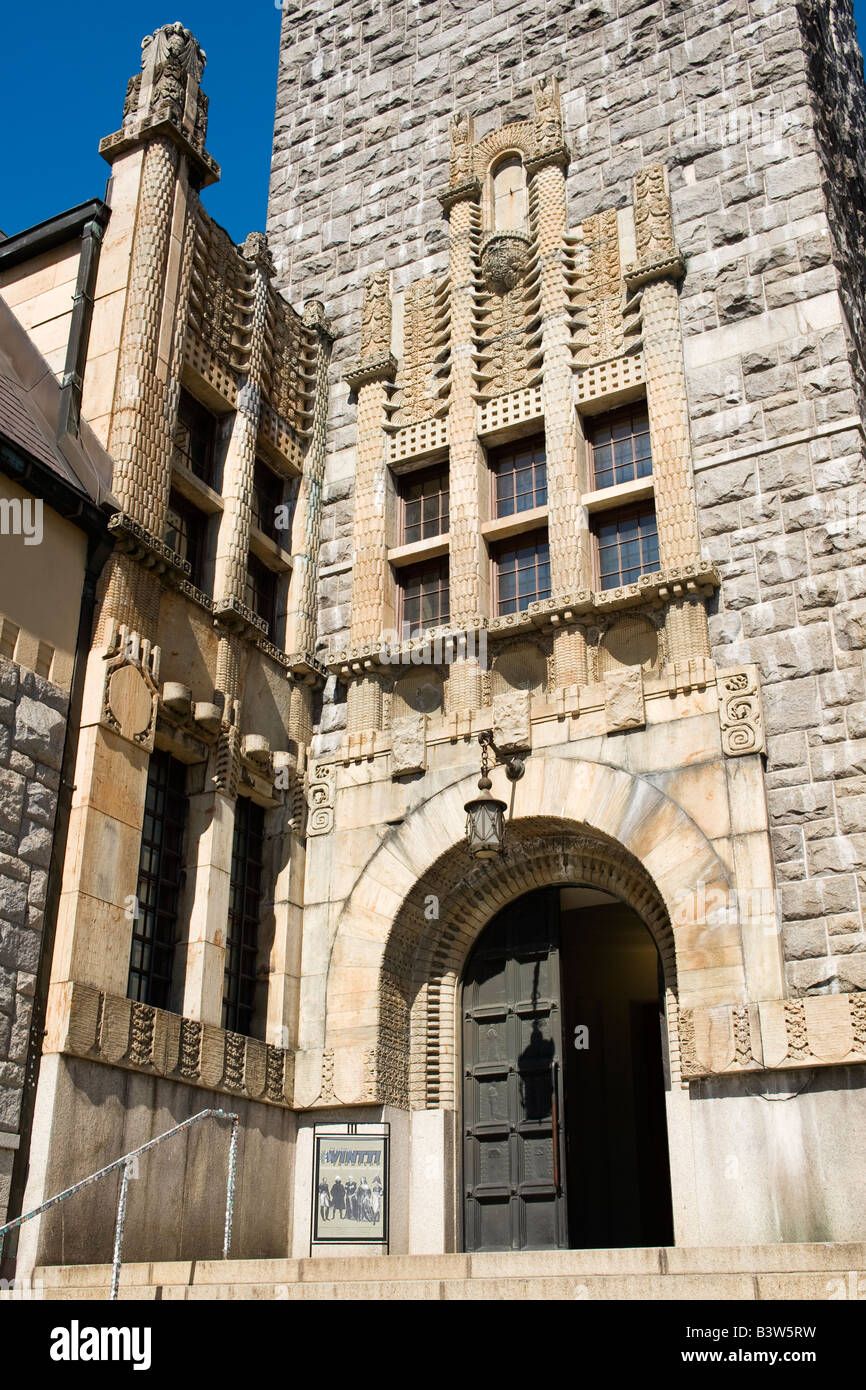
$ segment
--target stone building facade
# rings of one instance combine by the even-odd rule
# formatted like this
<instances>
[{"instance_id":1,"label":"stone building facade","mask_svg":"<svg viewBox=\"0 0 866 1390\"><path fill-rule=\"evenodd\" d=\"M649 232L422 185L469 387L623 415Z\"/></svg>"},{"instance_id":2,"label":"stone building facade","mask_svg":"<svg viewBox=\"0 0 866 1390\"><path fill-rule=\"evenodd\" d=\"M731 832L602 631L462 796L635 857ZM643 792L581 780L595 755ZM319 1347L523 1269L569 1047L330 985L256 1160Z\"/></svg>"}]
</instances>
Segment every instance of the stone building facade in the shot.
<instances>
[{"instance_id":1,"label":"stone building facade","mask_svg":"<svg viewBox=\"0 0 866 1390\"><path fill-rule=\"evenodd\" d=\"M850 6L825 0L731 0L717 5L434 0L415 10L384 1L285 9L268 230L236 248L202 210L197 191L219 173L206 149L201 49L179 25L147 38L118 133L101 144L113 174L81 407L111 454L117 511L90 654L31 1152L27 1206L208 1105L240 1114L239 1255L321 1254L313 1212L316 1133L390 1128L390 1254L599 1245L727 1245L863 1239L866 1022L864 791L863 311L864 89ZM188 1139L130 1186L129 1258L203 1257L217 1248L224 1151L212 1136ZM113 1224L103 1203L83 1196L21 1239L25 1260L100 1260L110 1252ZM504 852L478 859L467 844L464 808L475 799L483 745L505 819ZM263 526L274 515L290 521L290 543Z\"/></svg>"},{"instance_id":2,"label":"stone building facade","mask_svg":"<svg viewBox=\"0 0 866 1390\"><path fill-rule=\"evenodd\" d=\"M110 502L111 461L87 427L70 437L61 426L67 401L48 364L6 304L0 301L0 686L0 1225L5 1221L8 1205L22 1195L21 1173L16 1194L12 1187L29 1135L44 1016L44 992L52 944L51 870L61 861L68 791L77 734L82 634L91 621L95 581L108 553L106 504ZM12 297L21 248L16 237L0 245L0 275L5 293Z\"/></svg>"},{"instance_id":3,"label":"stone building facade","mask_svg":"<svg viewBox=\"0 0 866 1390\"><path fill-rule=\"evenodd\" d=\"M656 936L668 987L668 1131L677 1242L855 1238L863 1176L852 1156L816 1179L830 1134L859 1129L866 955L860 902L863 661L862 65L848 4L494 4L431 4L409 19L400 4L341 9L338 23L317 4L285 15L268 225L281 285L325 294L335 329L320 578L320 642L332 669L317 744L329 830L309 847L305 947L311 980L295 1069L305 1105L377 1095L410 1110L417 1202L426 1161L440 1177L443 1200L412 1248L459 1248L467 1174L465 1087L460 1095L461 978L483 923L517 892L542 883L603 883L622 899L629 852L648 870L666 905L673 936ZM460 809L474 787L478 732L488 728L502 749L530 752L522 782L497 785L510 814L506 874L473 867L459 844ZM448 575L451 628L485 633L490 670L456 659L416 668L398 625L410 592L404 566L421 562ZM630 584L598 583L603 517L653 499L659 564ZM593 482L599 420L640 400L647 410L653 479ZM545 436L547 507L498 520L486 473L518 439ZM521 613L508 612L494 588L504 538L537 539L546 526L550 587ZM448 464L449 532L409 546L400 530L411 469ZM592 850L615 864L579 871L573 857ZM440 898L442 928L424 916L428 895ZM738 1173L734 1213L724 1164Z\"/></svg>"}]
</instances>

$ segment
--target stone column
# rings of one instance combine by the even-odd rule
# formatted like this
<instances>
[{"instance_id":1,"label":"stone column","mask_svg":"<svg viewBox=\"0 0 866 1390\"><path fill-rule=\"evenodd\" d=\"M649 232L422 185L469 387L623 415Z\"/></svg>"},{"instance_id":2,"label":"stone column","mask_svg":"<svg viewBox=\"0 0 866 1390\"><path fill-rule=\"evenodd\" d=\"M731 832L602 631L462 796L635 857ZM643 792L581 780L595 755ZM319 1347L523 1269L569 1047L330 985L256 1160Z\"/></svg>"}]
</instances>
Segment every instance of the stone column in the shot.
<instances>
[{"instance_id":1,"label":"stone column","mask_svg":"<svg viewBox=\"0 0 866 1390\"><path fill-rule=\"evenodd\" d=\"M685 268L674 243L665 169L659 165L646 168L635 177L635 225L637 262L624 272L628 289L642 287L641 311L647 396L653 464L653 477L661 563L664 568L686 565L699 557L699 542L692 470L684 362L680 326L677 283Z\"/></svg>"},{"instance_id":2,"label":"stone column","mask_svg":"<svg viewBox=\"0 0 866 1390\"><path fill-rule=\"evenodd\" d=\"M189 905L186 934L177 947L176 975L182 980L181 1013L188 1018L217 1026L221 1025L233 836L235 799L216 788L214 783L215 761L213 756L208 763L205 791L188 798L186 843L188 850L186 899Z\"/></svg>"},{"instance_id":3,"label":"stone column","mask_svg":"<svg viewBox=\"0 0 866 1390\"><path fill-rule=\"evenodd\" d=\"M122 513L111 521L117 545L105 568L98 598L98 615L85 681L77 762L52 974L52 991L71 978L122 996L126 994L149 757L153 744L159 676L159 652L155 645L162 587L152 568L138 560L142 547L160 555L170 481L172 439L186 321L191 254L190 170L194 167L197 186L218 178L218 168L204 150L207 105L199 87L205 59L193 36L179 24L158 29L142 45L142 69L129 83L121 130L102 141L99 149L110 164L120 164L112 217L132 227L129 263L116 256L125 269L124 301L107 446L115 461L113 485Z\"/></svg>"},{"instance_id":4,"label":"stone column","mask_svg":"<svg viewBox=\"0 0 866 1390\"><path fill-rule=\"evenodd\" d=\"M450 339L451 371L449 421L450 547L449 559L450 625L454 628L475 628L479 618L490 617L488 553L481 533L483 488L490 486L485 458L477 437L474 363L477 257L480 228L480 184L455 156L455 147L461 148L464 133L471 143L471 124L459 116L452 127L452 186L439 198L449 215L450 256L449 279L451 292ZM448 673L448 712L476 710L481 702L481 669L476 655L455 660Z\"/></svg>"},{"instance_id":5,"label":"stone column","mask_svg":"<svg viewBox=\"0 0 866 1390\"><path fill-rule=\"evenodd\" d=\"M352 591L350 629L351 649L379 643L387 625L387 597L389 585L387 550L387 470L384 427L389 383L394 379L397 364L391 353L391 308L388 272L380 272L366 281L362 324L360 360L346 372L346 379L357 394L357 457L354 503ZM368 679L350 682L347 694L348 733L359 733L382 727L381 689L375 681L372 698Z\"/></svg>"},{"instance_id":6,"label":"stone column","mask_svg":"<svg viewBox=\"0 0 866 1390\"><path fill-rule=\"evenodd\" d=\"M321 540L322 494L326 456L326 438L328 407L328 371L332 334L321 303L311 300L304 307L304 324L314 358L313 375L313 412L310 433L292 526L292 571L287 617L286 651L301 653L314 653L317 639L317 611L318 559Z\"/></svg>"},{"instance_id":7,"label":"stone column","mask_svg":"<svg viewBox=\"0 0 866 1390\"><path fill-rule=\"evenodd\" d=\"M221 605L243 605L246 581L255 457L262 406L263 356L270 276L275 272L263 233L250 233L241 252L250 265L249 297L250 307L249 341L244 375L239 387L237 407L224 466L222 492L224 508L220 523L216 561L214 595L218 616Z\"/></svg>"},{"instance_id":8,"label":"stone column","mask_svg":"<svg viewBox=\"0 0 866 1390\"><path fill-rule=\"evenodd\" d=\"M553 82L535 87L537 156L526 165L531 178L530 208L539 265L543 366L542 390L548 487L548 521L552 596L557 600L588 584L589 570L588 536L583 517L576 463L577 440L572 390L571 334L568 291L564 271L564 241L567 220L565 174L569 156L561 140L558 93ZM586 646L582 628L558 625L554 631L555 680L558 687L586 681Z\"/></svg>"},{"instance_id":9,"label":"stone column","mask_svg":"<svg viewBox=\"0 0 866 1390\"><path fill-rule=\"evenodd\" d=\"M660 564L666 570L692 565L701 555L691 456L687 398L677 285L685 269L674 241L666 171L661 165L647 167L636 176L634 209L637 262L624 272L628 290L641 289L641 314ZM684 590L671 601L666 620L669 661L682 662L710 655L706 610L701 598Z\"/></svg>"}]
</instances>

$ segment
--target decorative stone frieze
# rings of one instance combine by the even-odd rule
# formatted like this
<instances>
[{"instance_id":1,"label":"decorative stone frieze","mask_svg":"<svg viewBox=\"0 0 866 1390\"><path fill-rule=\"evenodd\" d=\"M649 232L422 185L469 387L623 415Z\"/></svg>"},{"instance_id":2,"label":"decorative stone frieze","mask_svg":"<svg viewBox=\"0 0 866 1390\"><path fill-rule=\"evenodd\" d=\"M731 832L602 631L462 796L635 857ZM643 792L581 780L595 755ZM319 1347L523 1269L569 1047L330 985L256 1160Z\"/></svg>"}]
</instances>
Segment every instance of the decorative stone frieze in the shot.
<instances>
[{"instance_id":1,"label":"decorative stone frieze","mask_svg":"<svg viewBox=\"0 0 866 1390\"><path fill-rule=\"evenodd\" d=\"M293 1057L288 1050L104 992L90 985L72 982L59 986L55 1006L49 1019L45 1050L165 1077L203 1088L242 1095L250 1099L284 1107L292 1105Z\"/></svg>"},{"instance_id":2,"label":"decorative stone frieze","mask_svg":"<svg viewBox=\"0 0 866 1390\"><path fill-rule=\"evenodd\" d=\"M805 1067L826 1067L866 1062L866 992L814 996L790 1000L779 999L703 1009L683 1009L679 1011L683 1080L750 1071L788 1070Z\"/></svg>"}]
</instances>

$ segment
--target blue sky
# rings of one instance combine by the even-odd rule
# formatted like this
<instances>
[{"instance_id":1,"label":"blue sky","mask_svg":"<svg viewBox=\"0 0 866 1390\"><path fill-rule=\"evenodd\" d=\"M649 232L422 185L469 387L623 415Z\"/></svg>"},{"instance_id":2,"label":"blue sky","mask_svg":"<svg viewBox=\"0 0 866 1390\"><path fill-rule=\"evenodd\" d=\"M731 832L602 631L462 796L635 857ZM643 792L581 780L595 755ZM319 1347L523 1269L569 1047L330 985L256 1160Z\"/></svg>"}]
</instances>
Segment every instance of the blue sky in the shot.
<instances>
[{"instance_id":1,"label":"blue sky","mask_svg":"<svg viewBox=\"0 0 866 1390\"><path fill-rule=\"evenodd\" d=\"M41 0L34 10L22 4L4 6L0 64L0 227L8 236L91 197L103 195L108 167L96 152L99 138L119 128L127 78L139 69L140 39L159 25L178 18L197 35L208 56L204 85L210 99L209 150L222 166L222 181L203 195L208 208L238 242L251 230L264 228L277 71L280 15L272 0L248 0L241 6L222 0L179 0L169 11L160 3L121 4L102 0ZM866 32L866 0L856 0L855 11L862 40Z\"/></svg>"}]
</instances>

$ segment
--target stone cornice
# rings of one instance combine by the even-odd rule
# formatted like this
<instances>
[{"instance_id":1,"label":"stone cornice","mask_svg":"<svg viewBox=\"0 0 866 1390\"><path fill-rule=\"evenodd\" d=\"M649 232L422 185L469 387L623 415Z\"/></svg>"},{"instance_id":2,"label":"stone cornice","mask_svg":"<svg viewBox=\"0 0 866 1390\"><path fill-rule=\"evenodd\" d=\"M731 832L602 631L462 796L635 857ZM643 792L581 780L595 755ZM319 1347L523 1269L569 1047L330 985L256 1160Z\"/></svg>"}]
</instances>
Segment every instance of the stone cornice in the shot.
<instances>
[{"instance_id":1,"label":"stone cornice","mask_svg":"<svg viewBox=\"0 0 866 1390\"><path fill-rule=\"evenodd\" d=\"M115 541L115 551L130 556L145 568L153 571L171 583L178 585L185 581L189 582L191 567L189 563L127 513L118 511L108 520L108 528Z\"/></svg>"},{"instance_id":2,"label":"stone cornice","mask_svg":"<svg viewBox=\"0 0 866 1390\"><path fill-rule=\"evenodd\" d=\"M442 190L436 196L442 207L448 213L452 207L463 201L479 201L481 196L481 184L479 179L472 178Z\"/></svg>"},{"instance_id":3,"label":"stone cornice","mask_svg":"<svg viewBox=\"0 0 866 1390\"><path fill-rule=\"evenodd\" d=\"M163 136L171 140L197 169L201 177L201 188L219 181L221 168L206 150L196 148L170 119L151 117L136 123L132 129L117 131L103 138L98 145L99 152L110 165L120 155L152 139Z\"/></svg>"},{"instance_id":4,"label":"stone cornice","mask_svg":"<svg viewBox=\"0 0 866 1390\"><path fill-rule=\"evenodd\" d=\"M573 594L533 603L523 612L494 619L476 618L459 626L435 628L410 641L392 643L385 638L355 647L334 649L328 661L328 670L346 680L358 675L399 666L409 667L438 662L435 652L467 635L470 643L474 635L483 632L490 641L550 626L603 619L609 613L648 606L658 607L672 598L690 594L707 598L721 585L721 576L714 563L702 558L691 564L645 575L636 583L609 590L579 590ZM435 657L422 659L423 654L432 649Z\"/></svg>"},{"instance_id":5,"label":"stone cornice","mask_svg":"<svg viewBox=\"0 0 866 1390\"><path fill-rule=\"evenodd\" d=\"M327 667L311 653L307 652L286 653L265 638L260 637L257 642L258 648L272 660L285 669L287 674L304 684L317 685L324 683L328 674Z\"/></svg>"},{"instance_id":6,"label":"stone cornice","mask_svg":"<svg viewBox=\"0 0 866 1390\"><path fill-rule=\"evenodd\" d=\"M267 633L267 622L237 599L232 597L216 601L213 606L213 616L215 622L242 636L258 639Z\"/></svg>"},{"instance_id":7,"label":"stone cornice","mask_svg":"<svg viewBox=\"0 0 866 1390\"><path fill-rule=\"evenodd\" d=\"M656 280L669 279L680 280L685 273L685 263L679 252L677 250L671 255L654 260L626 266L623 272L623 279L628 290L632 291Z\"/></svg>"},{"instance_id":8,"label":"stone cornice","mask_svg":"<svg viewBox=\"0 0 866 1390\"><path fill-rule=\"evenodd\" d=\"M343 373L344 379L352 391L357 392L362 386L376 382L393 381L397 371L397 361L390 352L355 361Z\"/></svg>"}]
</instances>

